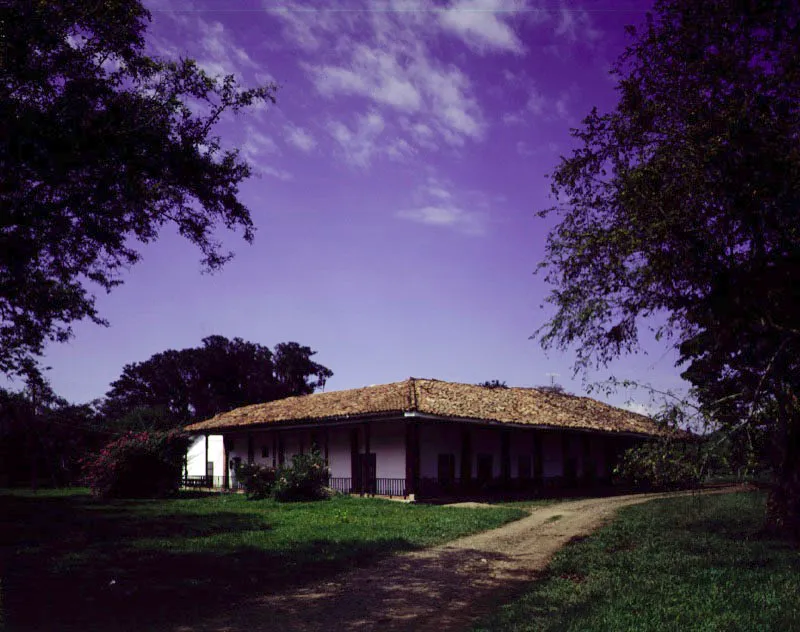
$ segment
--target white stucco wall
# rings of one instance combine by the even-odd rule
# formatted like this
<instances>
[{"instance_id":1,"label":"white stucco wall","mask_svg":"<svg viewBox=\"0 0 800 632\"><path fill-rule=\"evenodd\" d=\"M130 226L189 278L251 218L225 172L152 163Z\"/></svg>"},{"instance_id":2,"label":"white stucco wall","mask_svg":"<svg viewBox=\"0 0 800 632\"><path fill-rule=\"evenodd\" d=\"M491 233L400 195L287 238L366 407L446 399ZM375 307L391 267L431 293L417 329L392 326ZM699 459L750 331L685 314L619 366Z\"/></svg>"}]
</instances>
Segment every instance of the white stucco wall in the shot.
<instances>
[{"instance_id":1,"label":"white stucco wall","mask_svg":"<svg viewBox=\"0 0 800 632\"><path fill-rule=\"evenodd\" d=\"M201 435L193 438L187 454L187 467L189 476L202 476L206 475L205 455L205 437ZM208 460L213 462L213 476L223 476L224 472L223 467L223 439L221 435L209 435Z\"/></svg>"},{"instance_id":2,"label":"white stucco wall","mask_svg":"<svg viewBox=\"0 0 800 632\"><path fill-rule=\"evenodd\" d=\"M376 454L376 460L377 478L406 479L405 423L395 421L382 421L374 423L371 427L370 438L370 451Z\"/></svg>"}]
</instances>

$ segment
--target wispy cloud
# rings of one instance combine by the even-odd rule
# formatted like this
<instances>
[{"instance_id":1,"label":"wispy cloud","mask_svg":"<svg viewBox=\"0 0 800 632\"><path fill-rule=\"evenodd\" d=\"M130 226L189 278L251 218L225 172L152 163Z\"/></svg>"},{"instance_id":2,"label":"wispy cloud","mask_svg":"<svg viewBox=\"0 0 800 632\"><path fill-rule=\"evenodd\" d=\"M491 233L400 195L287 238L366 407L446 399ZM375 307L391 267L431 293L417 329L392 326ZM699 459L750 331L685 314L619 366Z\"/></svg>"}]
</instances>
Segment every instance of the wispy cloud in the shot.
<instances>
[{"instance_id":1,"label":"wispy cloud","mask_svg":"<svg viewBox=\"0 0 800 632\"><path fill-rule=\"evenodd\" d=\"M470 48L479 53L483 53L490 50L521 54L525 52L525 48L509 22L513 14L513 8L518 7L520 3L512 3L502 0L458 0L440 14L440 21L444 29L460 37Z\"/></svg>"},{"instance_id":2,"label":"wispy cloud","mask_svg":"<svg viewBox=\"0 0 800 632\"><path fill-rule=\"evenodd\" d=\"M268 166L262 166L257 169L262 173L278 179L284 181L288 181L293 179L292 174L285 170L279 168Z\"/></svg>"},{"instance_id":3,"label":"wispy cloud","mask_svg":"<svg viewBox=\"0 0 800 632\"><path fill-rule=\"evenodd\" d=\"M312 134L303 128L291 125L287 125L285 129L286 139L287 142L296 148L307 153L311 151L316 147L317 143Z\"/></svg>"},{"instance_id":4,"label":"wispy cloud","mask_svg":"<svg viewBox=\"0 0 800 632\"><path fill-rule=\"evenodd\" d=\"M274 154L279 153L279 149L273 139L259 131L253 125L247 125L245 129L244 140L240 148L241 155L249 162L257 163L270 154Z\"/></svg>"},{"instance_id":5,"label":"wispy cloud","mask_svg":"<svg viewBox=\"0 0 800 632\"><path fill-rule=\"evenodd\" d=\"M426 182L418 188L414 197L417 203L412 207L401 210L396 213L396 217L428 226L443 229L447 229L474 236L483 235L485 231L486 215L482 212L465 209L464 199L472 196L458 194L445 182L433 176L429 176Z\"/></svg>"},{"instance_id":6,"label":"wispy cloud","mask_svg":"<svg viewBox=\"0 0 800 632\"><path fill-rule=\"evenodd\" d=\"M324 43L327 54L325 63L319 63L312 57L299 63L318 93L332 100L347 97L362 98L367 107L379 111L384 123L402 134L392 151L384 152L389 157L410 154L421 148L432 150L443 144L457 147L484 138L486 122L470 77L454 64L441 62L432 52L431 43L443 34L474 37L497 50L515 46L513 33L506 30L505 17L491 17L498 25L481 28L475 23L470 26L459 20L456 13L449 17L443 12L413 11L411 6L392 0L390 11L321 12L303 11L296 7L268 13L283 22L285 30L301 50L317 52ZM450 8L456 10L462 1Z\"/></svg>"},{"instance_id":7,"label":"wispy cloud","mask_svg":"<svg viewBox=\"0 0 800 632\"><path fill-rule=\"evenodd\" d=\"M398 218L409 220L430 226L453 229L470 235L480 235L485 232L482 223L478 214L467 212L462 209L450 206L426 206L418 208L399 211L397 214Z\"/></svg>"},{"instance_id":8,"label":"wispy cloud","mask_svg":"<svg viewBox=\"0 0 800 632\"><path fill-rule=\"evenodd\" d=\"M358 116L354 127L350 127L340 121L333 121L329 123L328 130L341 149L346 161L352 165L363 168L368 167L373 157L379 149L378 139L381 135L385 126L383 118L375 111Z\"/></svg>"}]
</instances>

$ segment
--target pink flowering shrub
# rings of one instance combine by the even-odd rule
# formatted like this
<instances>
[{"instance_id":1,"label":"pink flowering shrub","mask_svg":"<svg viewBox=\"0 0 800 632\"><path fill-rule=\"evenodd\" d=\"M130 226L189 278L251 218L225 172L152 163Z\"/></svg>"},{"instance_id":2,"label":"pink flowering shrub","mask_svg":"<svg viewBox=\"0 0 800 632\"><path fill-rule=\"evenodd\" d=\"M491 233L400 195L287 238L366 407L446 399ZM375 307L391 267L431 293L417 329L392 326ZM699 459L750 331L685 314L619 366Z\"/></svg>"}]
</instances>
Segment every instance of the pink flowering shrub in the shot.
<instances>
[{"instance_id":1,"label":"pink flowering shrub","mask_svg":"<svg viewBox=\"0 0 800 632\"><path fill-rule=\"evenodd\" d=\"M84 480L94 495L107 498L134 498L161 497L176 492L180 485L183 462L189 443L189 437L180 431L160 432L146 432L129 432L107 444L101 451L86 458L82 461Z\"/></svg>"}]
</instances>

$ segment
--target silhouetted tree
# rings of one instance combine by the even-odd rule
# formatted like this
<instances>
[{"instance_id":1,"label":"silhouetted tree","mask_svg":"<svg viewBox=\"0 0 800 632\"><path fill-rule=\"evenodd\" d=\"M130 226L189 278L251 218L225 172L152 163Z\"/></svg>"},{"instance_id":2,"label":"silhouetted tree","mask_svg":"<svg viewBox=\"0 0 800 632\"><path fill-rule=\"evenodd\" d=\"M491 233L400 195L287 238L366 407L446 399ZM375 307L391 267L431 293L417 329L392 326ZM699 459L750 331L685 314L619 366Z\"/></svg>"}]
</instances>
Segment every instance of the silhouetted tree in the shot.
<instances>
[{"instance_id":1,"label":"silhouetted tree","mask_svg":"<svg viewBox=\"0 0 800 632\"><path fill-rule=\"evenodd\" d=\"M3 148L0 155L0 372L19 373L25 359L40 355L46 340L64 341L71 336L71 322L86 318L103 325L89 283L107 291L121 283L121 273L140 258L137 244L153 242L168 223L202 250L203 264L212 271L225 263L231 255L221 250L214 233L216 226L241 230L246 241L252 241L254 229L249 210L238 200L238 185L252 173L235 151L221 151L219 138L210 134L223 112L238 112L258 101L274 101L275 85L242 91L232 75L221 79L208 77L192 60L165 61L144 55L144 35L150 15L139 0L51 0L39 2L12 0L4 3L0 19L0 66L0 119L3 123Z\"/></svg>"},{"instance_id":2,"label":"silhouetted tree","mask_svg":"<svg viewBox=\"0 0 800 632\"><path fill-rule=\"evenodd\" d=\"M332 376L331 370L310 359L317 352L293 342L276 344L274 355L268 347L237 338L229 339L216 335L203 339L201 347L160 352L143 362L126 365L119 379L113 382L101 409L103 416L117 428L133 430L166 429L209 418L215 414L248 404L264 402L295 395L310 394Z\"/></svg>"},{"instance_id":3,"label":"silhouetted tree","mask_svg":"<svg viewBox=\"0 0 800 632\"><path fill-rule=\"evenodd\" d=\"M800 531L800 232L800 67L798 56L800 2L796 0L775 0L747 5L687 0L658 0L646 23L615 66L620 98L615 110L604 115L593 110L573 133L580 146L553 173L553 192L559 204L543 213L558 213L560 222L549 236L544 267L554 289L549 299L557 311L539 333L544 344L577 350L577 367L602 364L637 347L641 319L658 313L667 314L656 335L672 337L700 400L719 423L736 430L758 425L770 427L775 485L769 503L769 524Z\"/></svg>"},{"instance_id":4,"label":"silhouetted tree","mask_svg":"<svg viewBox=\"0 0 800 632\"><path fill-rule=\"evenodd\" d=\"M493 389L500 388L508 388L508 387L505 381L500 381L495 379L493 380L488 380L478 384L480 386Z\"/></svg>"}]
</instances>

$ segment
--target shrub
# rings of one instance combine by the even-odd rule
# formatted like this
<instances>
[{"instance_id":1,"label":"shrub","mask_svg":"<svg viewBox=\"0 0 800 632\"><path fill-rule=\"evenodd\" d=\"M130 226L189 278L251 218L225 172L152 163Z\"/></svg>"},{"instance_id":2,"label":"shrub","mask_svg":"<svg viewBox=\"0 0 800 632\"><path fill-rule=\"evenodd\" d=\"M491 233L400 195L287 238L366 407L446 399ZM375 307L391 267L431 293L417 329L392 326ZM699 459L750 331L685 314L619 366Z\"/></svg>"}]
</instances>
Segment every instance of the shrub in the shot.
<instances>
[{"instance_id":1,"label":"shrub","mask_svg":"<svg viewBox=\"0 0 800 632\"><path fill-rule=\"evenodd\" d=\"M620 465L615 468L615 474L621 482L654 489L678 489L696 486L702 478L700 456L696 446L684 441L662 440L648 442L627 450Z\"/></svg>"},{"instance_id":2,"label":"shrub","mask_svg":"<svg viewBox=\"0 0 800 632\"><path fill-rule=\"evenodd\" d=\"M278 469L272 495L276 500L284 502L291 501L318 500L329 498L330 492L327 487L329 475L326 463L318 451L307 454L293 455L291 467L282 466Z\"/></svg>"},{"instance_id":3,"label":"shrub","mask_svg":"<svg viewBox=\"0 0 800 632\"><path fill-rule=\"evenodd\" d=\"M241 483L248 498L256 500L268 498L272 493L276 478L276 472L275 468L260 465L255 463L244 463L238 462L235 471L236 480Z\"/></svg>"},{"instance_id":4,"label":"shrub","mask_svg":"<svg viewBox=\"0 0 800 632\"><path fill-rule=\"evenodd\" d=\"M189 437L180 431L164 432L130 432L109 443L98 453L84 459L83 464L84 482L88 485L94 495L107 498L131 498L162 497L178 491L180 485L183 462L189 443Z\"/></svg>"}]
</instances>

